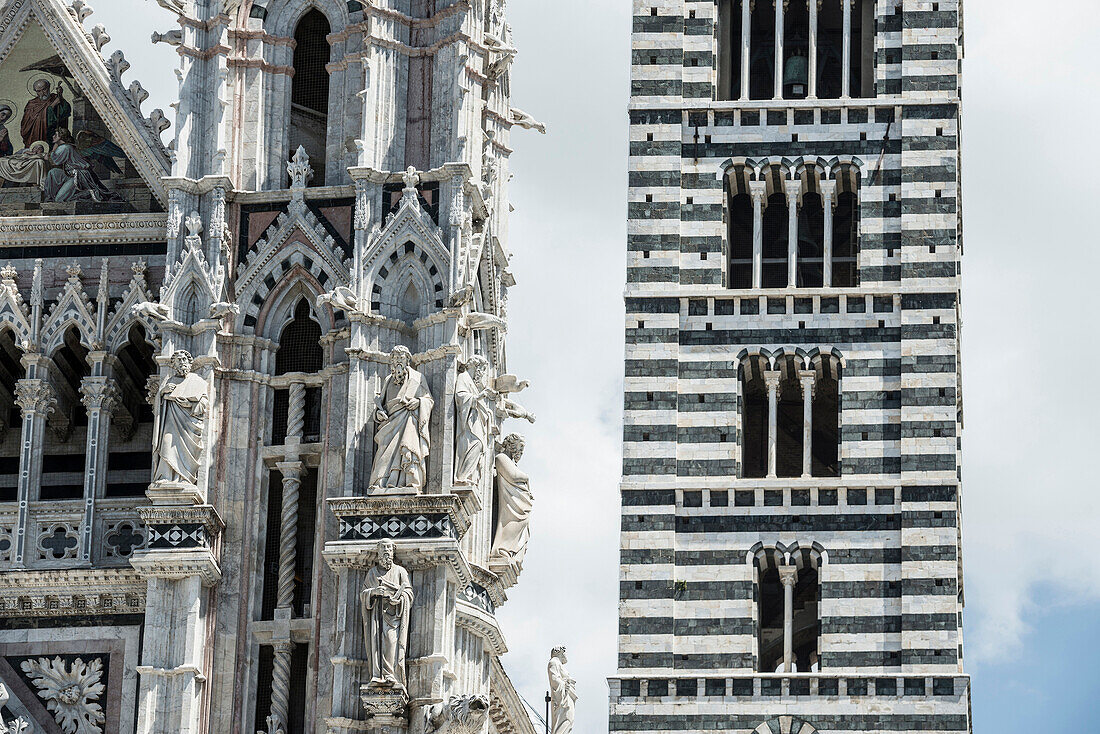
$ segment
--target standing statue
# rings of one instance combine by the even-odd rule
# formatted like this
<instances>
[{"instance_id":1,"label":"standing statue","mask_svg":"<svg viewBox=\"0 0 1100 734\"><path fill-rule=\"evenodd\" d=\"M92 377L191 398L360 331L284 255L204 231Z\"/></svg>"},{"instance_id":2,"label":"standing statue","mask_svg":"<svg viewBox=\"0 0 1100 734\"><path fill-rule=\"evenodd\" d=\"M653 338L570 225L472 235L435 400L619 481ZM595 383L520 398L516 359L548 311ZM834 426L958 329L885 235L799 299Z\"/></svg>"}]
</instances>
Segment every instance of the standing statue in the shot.
<instances>
[{"instance_id":1,"label":"standing statue","mask_svg":"<svg viewBox=\"0 0 1100 734\"><path fill-rule=\"evenodd\" d=\"M394 562L395 544L386 538L379 545L379 557L377 563L368 571L365 586L359 596L364 625L369 678L368 687L406 690L406 655L413 590L407 570Z\"/></svg>"},{"instance_id":2,"label":"standing statue","mask_svg":"<svg viewBox=\"0 0 1100 734\"><path fill-rule=\"evenodd\" d=\"M375 455L369 485L371 490L402 488L423 490L426 480L426 463L430 449L429 424L434 402L423 375L410 367L411 353L406 347L399 345L390 352L390 374L384 381L376 403Z\"/></svg>"},{"instance_id":3,"label":"standing statue","mask_svg":"<svg viewBox=\"0 0 1100 734\"><path fill-rule=\"evenodd\" d=\"M568 673L564 667L567 662L566 651L564 645L553 648L548 666L548 670L551 704L551 734L571 734L573 729L575 714L575 703L577 699L576 682Z\"/></svg>"},{"instance_id":4,"label":"standing statue","mask_svg":"<svg viewBox=\"0 0 1100 734\"><path fill-rule=\"evenodd\" d=\"M159 389L159 410L154 431L156 442L154 449L155 463L152 482L170 485L197 485L200 461L203 445L203 432L209 401L206 381L192 370L192 357L188 352L180 350L173 353L170 362L175 374L167 379Z\"/></svg>"},{"instance_id":5,"label":"standing statue","mask_svg":"<svg viewBox=\"0 0 1100 734\"><path fill-rule=\"evenodd\" d=\"M496 480L497 524L492 548L489 559L490 566L508 566L518 571L521 567L530 535L529 526L534 498L529 486L529 476L517 467L525 448L524 439L517 434L510 434L504 439L501 453L496 456Z\"/></svg>"},{"instance_id":6,"label":"standing statue","mask_svg":"<svg viewBox=\"0 0 1100 734\"><path fill-rule=\"evenodd\" d=\"M455 392L456 419L457 423L455 457L454 484L458 486L479 486L482 478L485 451L488 441L492 409L490 399L496 395L488 385L489 362L481 355L474 355L466 364L465 371L458 375Z\"/></svg>"}]
</instances>

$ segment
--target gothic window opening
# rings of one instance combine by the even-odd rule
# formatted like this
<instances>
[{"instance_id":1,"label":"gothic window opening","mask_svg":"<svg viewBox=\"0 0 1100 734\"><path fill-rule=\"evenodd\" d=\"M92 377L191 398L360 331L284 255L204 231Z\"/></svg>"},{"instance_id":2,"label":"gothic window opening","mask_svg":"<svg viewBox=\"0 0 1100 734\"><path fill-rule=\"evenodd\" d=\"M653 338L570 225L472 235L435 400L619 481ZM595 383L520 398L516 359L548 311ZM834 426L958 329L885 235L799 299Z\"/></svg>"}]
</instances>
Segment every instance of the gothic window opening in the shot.
<instances>
[{"instance_id":1,"label":"gothic window opening","mask_svg":"<svg viewBox=\"0 0 1100 734\"><path fill-rule=\"evenodd\" d=\"M278 597L279 558L282 505L281 473L272 470L268 475L268 493L265 541L263 567L260 620L273 620ZM261 675L261 681L265 679Z\"/></svg>"},{"instance_id":2,"label":"gothic window opening","mask_svg":"<svg viewBox=\"0 0 1100 734\"><path fill-rule=\"evenodd\" d=\"M118 383L120 404L111 422L105 496L110 497L139 497L144 495L151 479L152 463L152 431L154 420L153 409L148 399L150 379L158 373L154 358L155 348L149 342L144 328L136 323L130 330L129 337L116 356L115 377Z\"/></svg>"},{"instance_id":3,"label":"gothic window opening","mask_svg":"<svg viewBox=\"0 0 1100 734\"><path fill-rule=\"evenodd\" d=\"M718 100L734 100L742 97L742 35L743 9L742 0L721 0L719 7L719 71L718 75L719 81Z\"/></svg>"},{"instance_id":4,"label":"gothic window opening","mask_svg":"<svg viewBox=\"0 0 1100 734\"><path fill-rule=\"evenodd\" d=\"M750 61L749 65L750 77L749 90L751 99L755 100L772 99L775 95L775 73L776 15L772 2L759 1L752 4L750 31Z\"/></svg>"},{"instance_id":5,"label":"gothic window opening","mask_svg":"<svg viewBox=\"0 0 1100 734\"><path fill-rule=\"evenodd\" d=\"M858 285L857 257L858 253L858 231L859 215L857 194L851 191L844 191L838 194L833 221L832 286L837 287L853 287Z\"/></svg>"},{"instance_id":6,"label":"gothic window opening","mask_svg":"<svg viewBox=\"0 0 1100 734\"><path fill-rule=\"evenodd\" d=\"M783 52L784 64L782 84L783 88L783 99L802 99L808 97L809 85L809 11L805 0L793 0L787 4L784 16L784 37ZM808 0L813 3L818 0Z\"/></svg>"},{"instance_id":7,"label":"gothic window opening","mask_svg":"<svg viewBox=\"0 0 1100 734\"><path fill-rule=\"evenodd\" d=\"M819 16L817 59L818 78L817 83L817 94L820 99L839 99L842 94L843 64L843 22L842 3L847 0L829 0L822 4Z\"/></svg>"},{"instance_id":8,"label":"gothic window opening","mask_svg":"<svg viewBox=\"0 0 1100 734\"><path fill-rule=\"evenodd\" d=\"M293 320L283 329L275 359L275 375L279 376L293 373L314 374L321 371L324 365L324 354L320 342L322 331L320 326L312 317L308 301L303 298L296 303ZM307 387L305 391L305 423L302 440L306 442L316 441L320 438L321 424L322 390L318 387ZM289 405L289 389L277 389L274 395L273 408L272 445L284 444L287 434L287 424Z\"/></svg>"},{"instance_id":9,"label":"gothic window opening","mask_svg":"<svg viewBox=\"0 0 1100 734\"><path fill-rule=\"evenodd\" d=\"M11 329L3 329L0 333L0 502L13 502L17 500L20 453L20 434L22 426L22 413L15 399L18 381L25 378L25 369L21 362L21 353Z\"/></svg>"},{"instance_id":10,"label":"gothic window opening","mask_svg":"<svg viewBox=\"0 0 1100 734\"><path fill-rule=\"evenodd\" d=\"M765 360L757 358L748 360L742 367L742 477L747 478L764 478L768 472L768 395L763 372L768 368Z\"/></svg>"},{"instance_id":11,"label":"gothic window opening","mask_svg":"<svg viewBox=\"0 0 1100 734\"><path fill-rule=\"evenodd\" d=\"M824 260L823 256L824 230L824 209L821 195L813 191L803 194L799 211L798 238L798 287L821 288L824 282Z\"/></svg>"},{"instance_id":12,"label":"gothic window opening","mask_svg":"<svg viewBox=\"0 0 1100 734\"><path fill-rule=\"evenodd\" d=\"M803 449L804 407L802 391L795 360L789 359L783 362L778 390L776 430L776 474L780 477L800 477L803 473Z\"/></svg>"},{"instance_id":13,"label":"gothic window opening","mask_svg":"<svg viewBox=\"0 0 1100 734\"><path fill-rule=\"evenodd\" d=\"M817 360L816 368L816 385L813 398L812 453L812 475L818 477L835 477L840 476L839 450L840 446L839 362L832 358Z\"/></svg>"},{"instance_id":14,"label":"gothic window opening","mask_svg":"<svg viewBox=\"0 0 1100 734\"><path fill-rule=\"evenodd\" d=\"M729 287L736 289L750 289L753 284L753 242L754 216L751 196L746 193L736 193L729 201Z\"/></svg>"},{"instance_id":15,"label":"gothic window opening","mask_svg":"<svg viewBox=\"0 0 1100 734\"><path fill-rule=\"evenodd\" d=\"M322 187L325 183L329 102L329 73L326 67L330 60L331 50L327 37L332 30L326 16L317 9L311 9L299 22L294 35L296 45L293 58L294 75L291 84L291 103L289 137L289 150L291 154L301 145L306 149L315 173L309 185Z\"/></svg>"},{"instance_id":16,"label":"gothic window opening","mask_svg":"<svg viewBox=\"0 0 1100 734\"><path fill-rule=\"evenodd\" d=\"M85 431L87 427L87 411L81 399L81 382L91 373L87 358L88 350L81 344L79 334L75 327L70 327L64 334L62 343L52 356L53 370L52 386L58 401L49 419L43 458L42 479L39 500L69 500L83 498L85 463Z\"/></svg>"},{"instance_id":17,"label":"gothic window opening","mask_svg":"<svg viewBox=\"0 0 1100 734\"><path fill-rule=\"evenodd\" d=\"M757 552L754 561L756 572L757 670L762 673L801 672L818 672L820 668L820 599L819 554L815 551L801 550L785 553L780 549L769 548Z\"/></svg>"},{"instance_id":18,"label":"gothic window opening","mask_svg":"<svg viewBox=\"0 0 1100 734\"><path fill-rule=\"evenodd\" d=\"M763 214L762 233L763 243L762 276L762 288L785 288L788 284L788 266L789 212L786 194L779 192L768 197Z\"/></svg>"}]
</instances>

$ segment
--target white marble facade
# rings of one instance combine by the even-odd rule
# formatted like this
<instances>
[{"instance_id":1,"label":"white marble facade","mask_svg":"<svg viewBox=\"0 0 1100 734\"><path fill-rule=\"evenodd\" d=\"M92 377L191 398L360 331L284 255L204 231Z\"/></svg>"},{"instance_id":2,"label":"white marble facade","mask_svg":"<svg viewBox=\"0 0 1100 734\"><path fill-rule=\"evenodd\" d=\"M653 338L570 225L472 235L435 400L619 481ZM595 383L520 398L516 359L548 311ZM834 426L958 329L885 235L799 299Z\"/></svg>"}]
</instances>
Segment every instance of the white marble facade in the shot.
<instances>
[{"instance_id":1,"label":"white marble facade","mask_svg":"<svg viewBox=\"0 0 1100 734\"><path fill-rule=\"evenodd\" d=\"M509 68L515 54L502 0L157 0L166 13L152 40L176 46L180 56L176 119L140 109L146 95L122 53L100 54L109 36L83 0L0 0L0 83L20 61L26 33L49 44L63 64L71 115L55 124L103 126L79 130L83 154L111 188L147 190L150 206L134 211L135 197L43 205L34 190L0 188L0 677L11 718L26 721L28 732L136 733L241 731L292 734L449 731L534 734L534 728L499 659L507 650L495 613L520 575L533 500L508 423L535 418L509 397L528 385L507 371L508 289L516 285L507 237L510 130L542 126L510 105ZM514 507L522 494L502 539L493 508ZM4 129L20 131L21 90Z\"/></svg>"}]
</instances>

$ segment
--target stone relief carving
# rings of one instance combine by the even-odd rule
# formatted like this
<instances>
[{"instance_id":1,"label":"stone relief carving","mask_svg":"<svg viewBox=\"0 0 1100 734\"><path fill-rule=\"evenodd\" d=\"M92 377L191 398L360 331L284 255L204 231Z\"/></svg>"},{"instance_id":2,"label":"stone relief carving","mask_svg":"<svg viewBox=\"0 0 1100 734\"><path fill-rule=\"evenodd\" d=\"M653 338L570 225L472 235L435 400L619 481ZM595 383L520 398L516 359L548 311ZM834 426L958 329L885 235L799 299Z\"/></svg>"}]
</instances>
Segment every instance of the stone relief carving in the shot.
<instances>
[{"instance_id":1,"label":"stone relief carving","mask_svg":"<svg viewBox=\"0 0 1100 734\"><path fill-rule=\"evenodd\" d=\"M359 596L367 651L368 688L407 690L406 673L406 653L411 609L413 601L413 589L408 571L394 561L395 544L391 540L382 540L379 545L379 559L367 574L364 587Z\"/></svg>"},{"instance_id":2,"label":"stone relief carving","mask_svg":"<svg viewBox=\"0 0 1100 734\"><path fill-rule=\"evenodd\" d=\"M37 691L38 696L46 702L46 706L66 734L103 734L105 716L100 699L107 687L101 681L103 674L103 663L101 657L94 658L87 662L78 657L68 665L59 655L51 659L45 657L23 661L20 667L30 678Z\"/></svg>"},{"instance_id":3,"label":"stone relief carving","mask_svg":"<svg viewBox=\"0 0 1100 734\"><path fill-rule=\"evenodd\" d=\"M459 486L479 486L482 477L485 451L488 444L490 425L493 415L491 401L496 395L488 385L489 362L483 357L475 354L465 365L465 370L459 373L456 383L455 399L457 429L456 434L454 485Z\"/></svg>"},{"instance_id":4,"label":"stone relief carving","mask_svg":"<svg viewBox=\"0 0 1100 734\"><path fill-rule=\"evenodd\" d=\"M0 716L0 734L32 734L29 723L21 717L10 721L5 721ZM7 705L10 699L10 695L5 685L0 682L0 709Z\"/></svg>"},{"instance_id":5,"label":"stone relief carving","mask_svg":"<svg viewBox=\"0 0 1100 734\"><path fill-rule=\"evenodd\" d=\"M425 724L424 731L428 734L480 734L483 730L490 706L489 698L481 695L463 695L461 696L452 696L445 702L427 706L424 710Z\"/></svg>"},{"instance_id":6,"label":"stone relief carving","mask_svg":"<svg viewBox=\"0 0 1100 734\"><path fill-rule=\"evenodd\" d=\"M410 366L411 352L400 344L391 351L390 358L391 374L385 378L376 402L375 421L375 454L369 485L372 491L391 489L407 489L422 491L426 480L426 463L430 449L429 424L434 402L423 375Z\"/></svg>"},{"instance_id":7,"label":"stone relief carving","mask_svg":"<svg viewBox=\"0 0 1100 734\"><path fill-rule=\"evenodd\" d=\"M551 734L571 734L573 729L575 714L575 703L577 699L576 682L568 673L565 667L567 663L566 650L563 645L552 649L551 658L548 664L548 673L551 701Z\"/></svg>"},{"instance_id":8,"label":"stone relief carving","mask_svg":"<svg viewBox=\"0 0 1100 734\"><path fill-rule=\"evenodd\" d=\"M172 355L171 364L175 374L167 379L158 391L159 405L154 434L157 438L154 450L155 459L153 483L163 486L193 486L197 484L200 459L203 446L203 432L209 400L206 381L192 370L192 357L188 352L180 350Z\"/></svg>"},{"instance_id":9,"label":"stone relief carving","mask_svg":"<svg viewBox=\"0 0 1100 734\"><path fill-rule=\"evenodd\" d=\"M358 300L355 294L350 288L343 286L338 286L332 292L320 295L316 298L316 305L319 309L326 305L330 305L335 311L343 311L347 313L353 313L358 311Z\"/></svg>"},{"instance_id":10,"label":"stone relief carving","mask_svg":"<svg viewBox=\"0 0 1100 734\"><path fill-rule=\"evenodd\" d=\"M497 413L498 419L502 421L507 418L512 418L523 419L533 424L536 422L536 416L518 404L502 396L497 407Z\"/></svg>"},{"instance_id":11,"label":"stone relief carving","mask_svg":"<svg viewBox=\"0 0 1100 734\"><path fill-rule=\"evenodd\" d=\"M529 526L534 498L529 486L529 476L517 467L525 448L524 439L517 434L511 434L503 440L502 451L496 455L496 497L498 517L492 550L489 559L490 568L503 566L517 569L521 567L530 535Z\"/></svg>"}]
</instances>

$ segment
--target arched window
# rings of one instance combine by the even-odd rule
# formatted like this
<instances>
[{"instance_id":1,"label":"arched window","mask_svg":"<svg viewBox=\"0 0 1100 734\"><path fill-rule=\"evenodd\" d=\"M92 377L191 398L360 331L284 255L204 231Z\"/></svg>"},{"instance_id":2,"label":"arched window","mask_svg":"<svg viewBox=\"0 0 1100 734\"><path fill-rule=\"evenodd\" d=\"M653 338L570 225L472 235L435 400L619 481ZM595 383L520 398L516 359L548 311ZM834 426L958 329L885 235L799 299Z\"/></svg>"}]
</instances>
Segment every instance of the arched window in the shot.
<instances>
[{"instance_id":1,"label":"arched window","mask_svg":"<svg viewBox=\"0 0 1100 734\"><path fill-rule=\"evenodd\" d=\"M761 355L750 355L741 360L741 474L742 478L839 476L839 403L839 359L831 355L817 356L811 369L802 356L790 355L771 358ZM774 465L771 449L774 442Z\"/></svg>"},{"instance_id":2,"label":"arched window","mask_svg":"<svg viewBox=\"0 0 1100 734\"><path fill-rule=\"evenodd\" d=\"M289 150L293 153L300 145L306 149L315 173L310 185L322 187L325 183L325 168L327 144L329 100L329 73L326 67L330 60L331 48L327 38L331 29L327 18L318 9L312 9L300 20L294 35L296 45L293 58L294 74L292 81L289 139Z\"/></svg>"},{"instance_id":3,"label":"arched window","mask_svg":"<svg viewBox=\"0 0 1100 734\"><path fill-rule=\"evenodd\" d=\"M824 236L824 211L821 194L812 191L804 194L799 212L798 239L798 287L819 288L823 286L824 268L823 252Z\"/></svg>"},{"instance_id":4,"label":"arched window","mask_svg":"<svg viewBox=\"0 0 1100 734\"><path fill-rule=\"evenodd\" d=\"M812 409L812 475L818 477L835 477L840 475L839 451L840 439L840 416L839 393L840 363L836 358L828 357L815 360L815 386Z\"/></svg>"},{"instance_id":5,"label":"arched window","mask_svg":"<svg viewBox=\"0 0 1100 734\"><path fill-rule=\"evenodd\" d=\"M17 382L25 377L25 369L21 362L21 351L16 344L15 337L10 329L3 329L0 333L0 429L0 498L0 502L13 502L17 500L20 453L20 434L22 423L21 411L15 400Z\"/></svg>"},{"instance_id":6,"label":"arched window","mask_svg":"<svg viewBox=\"0 0 1100 734\"><path fill-rule=\"evenodd\" d=\"M857 265L859 213L858 208L858 197L854 192L846 191L838 193L833 222L832 285L836 287L852 287L858 285L858 270Z\"/></svg>"},{"instance_id":7,"label":"arched window","mask_svg":"<svg viewBox=\"0 0 1100 734\"><path fill-rule=\"evenodd\" d=\"M780 191L769 196L763 214L763 224L762 228L763 244L762 288L785 288L788 284L788 252L789 230L789 213L786 195Z\"/></svg>"},{"instance_id":8,"label":"arched window","mask_svg":"<svg viewBox=\"0 0 1100 734\"><path fill-rule=\"evenodd\" d=\"M143 497L151 479L153 411L148 399L149 379L157 373L153 347L147 340L146 332L140 324L136 324L130 329L128 341L117 352L114 375L119 387L121 405L110 425L109 448L105 496L110 497Z\"/></svg>"},{"instance_id":9,"label":"arched window","mask_svg":"<svg viewBox=\"0 0 1100 734\"><path fill-rule=\"evenodd\" d=\"M320 340L322 333L320 325L312 319L308 302L303 297L295 307L294 318L283 329L275 359L275 376L293 373L313 374L322 370L324 358ZM305 399L306 409L303 441L316 440L320 433L321 405L321 390L317 387L307 387ZM273 445L281 445L286 437L289 402L289 390L279 389L274 394L273 428Z\"/></svg>"},{"instance_id":10,"label":"arched window","mask_svg":"<svg viewBox=\"0 0 1100 734\"><path fill-rule=\"evenodd\" d=\"M792 553L784 552L781 547L760 550L756 553L754 561L756 568L757 670L762 673L785 672L816 672L820 670L820 556L814 551L794 549Z\"/></svg>"},{"instance_id":11,"label":"arched window","mask_svg":"<svg viewBox=\"0 0 1100 734\"><path fill-rule=\"evenodd\" d=\"M42 480L39 499L46 500L79 499L83 497L85 464L85 431L87 426L87 411L81 399L81 383L90 373L90 366L87 360L88 351L80 341L79 333L75 327L71 327L64 333L62 345L53 354L52 361L54 369L52 384L58 402L47 423L51 429L47 434L43 458Z\"/></svg>"},{"instance_id":12,"label":"arched window","mask_svg":"<svg viewBox=\"0 0 1100 734\"><path fill-rule=\"evenodd\" d=\"M730 198L729 209L729 287L735 289L747 289L753 286L753 240L754 216L751 196L746 193L738 193Z\"/></svg>"}]
</instances>

